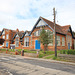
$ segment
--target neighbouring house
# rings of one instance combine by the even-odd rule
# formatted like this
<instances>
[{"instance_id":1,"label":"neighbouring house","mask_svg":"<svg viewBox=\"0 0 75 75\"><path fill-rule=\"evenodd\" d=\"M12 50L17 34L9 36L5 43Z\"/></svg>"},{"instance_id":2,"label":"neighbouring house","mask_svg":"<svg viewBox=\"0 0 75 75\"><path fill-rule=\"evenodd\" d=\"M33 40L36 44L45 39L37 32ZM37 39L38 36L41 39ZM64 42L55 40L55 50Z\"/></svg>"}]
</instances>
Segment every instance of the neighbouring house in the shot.
<instances>
[{"instance_id":1,"label":"neighbouring house","mask_svg":"<svg viewBox=\"0 0 75 75\"><path fill-rule=\"evenodd\" d=\"M14 30L4 28L1 32L1 33L0 37L4 39L5 40L3 44L4 45L0 45L0 48L10 48L10 44L12 44L13 37L16 33L16 31Z\"/></svg>"},{"instance_id":2,"label":"neighbouring house","mask_svg":"<svg viewBox=\"0 0 75 75\"><path fill-rule=\"evenodd\" d=\"M22 37L24 33L24 31L19 31L17 28L17 32L14 36L12 42L13 40L13 44L11 44L11 49L22 49L23 41Z\"/></svg>"},{"instance_id":3,"label":"neighbouring house","mask_svg":"<svg viewBox=\"0 0 75 75\"><path fill-rule=\"evenodd\" d=\"M22 35L23 42L22 49L32 49L30 48L31 42L31 38L30 40L31 37L29 35L30 33L31 32L26 30L24 33L23 37Z\"/></svg>"}]
</instances>

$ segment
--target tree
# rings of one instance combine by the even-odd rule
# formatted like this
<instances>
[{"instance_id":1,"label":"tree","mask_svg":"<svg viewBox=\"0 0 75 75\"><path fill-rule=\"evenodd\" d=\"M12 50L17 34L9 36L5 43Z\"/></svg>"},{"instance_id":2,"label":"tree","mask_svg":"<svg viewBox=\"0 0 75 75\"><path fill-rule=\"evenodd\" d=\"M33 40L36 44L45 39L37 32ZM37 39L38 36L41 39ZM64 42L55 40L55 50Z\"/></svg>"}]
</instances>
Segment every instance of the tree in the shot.
<instances>
[{"instance_id":1,"label":"tree","mask_svg":"<svg viewBox=\"0 0 75 75\"><path fill-rule=\"evenodd\" d=\"M44 27L40 33L39 40L44 46L44 54L46 49L47 51L48 44L52 41L50 39L51 35L50 37L50 32L49 31L45 31Z\"/></svg>"}]
</instances>

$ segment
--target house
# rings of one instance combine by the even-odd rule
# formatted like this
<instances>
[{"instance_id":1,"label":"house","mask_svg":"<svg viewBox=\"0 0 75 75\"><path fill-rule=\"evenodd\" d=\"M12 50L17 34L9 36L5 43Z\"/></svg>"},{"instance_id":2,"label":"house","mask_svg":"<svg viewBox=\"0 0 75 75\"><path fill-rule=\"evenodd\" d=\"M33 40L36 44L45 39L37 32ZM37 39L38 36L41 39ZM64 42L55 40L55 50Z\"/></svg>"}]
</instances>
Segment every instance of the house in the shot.
<instances>
[{"instance_id":1,"label":"house","mask_svg":"<svg viewBox=\"0 0 75 75\"><path fill-rule=\"evenodd\" d=\"M31 42L31 38L30 40L31 37L29 35L31 31L27 31L27 29L24 33L23 37L22 35L23 42L22 49L32 49L30 48Z\"/></svg>"},{"instance_id":2,"label":"house","mask_svg":"<svg viewBox=\"0 0 75 75\"><path fill-rule=\"evenodd\" d=\"M4 45L0 45L0 48L10 48L10 44L12 44L13 37L16 33L16 31L14 30L4 28L1 32L1 33L0 37L4 39L5 40L3 44Z\"/></svg>"},{"instance_id":3,"label":"house","mask_svg":"<svg viewBox=\"0 0 75 75\"><path fill-rule=\"evenodd\" d=\"M50 44L48 46L49 51L50 50L54 50L54 23L49 20L46 19L42 17L39 17L38 21L37 21L29 35L29 37L27 37L27 40L25 36L24 38L24 44L25 42L24 46L25 44L25 49L29 49L27 48L32 49L44 49L44 46L40 43L38 43L38 39L41 31L43 27L45 27L43 28L47 31L50 31L51 32L50 36L51 35L50 41L51 40ZM72 30L70 25L61 26L57 24L56 23L56 28L57 42L57 48L58 50L65 49L72 49L74 45L73 44L74 38L73 40L73 35ZM29 43L29 44L27 47L26 45L28 41Z\"/></svg>"},{"instance_id":4,"label":"house","mask_svg":"<svg viewBox=\"0 0 75 75\"><path fill-rule=\"evenodd\" d=\"M13 40L13 44L11 44L11 49L22 49L23 40L22 37L24 33L24 31L19 31L17 28L17 32L14 36L12 42Z\"/></svg>"}]
</instances>

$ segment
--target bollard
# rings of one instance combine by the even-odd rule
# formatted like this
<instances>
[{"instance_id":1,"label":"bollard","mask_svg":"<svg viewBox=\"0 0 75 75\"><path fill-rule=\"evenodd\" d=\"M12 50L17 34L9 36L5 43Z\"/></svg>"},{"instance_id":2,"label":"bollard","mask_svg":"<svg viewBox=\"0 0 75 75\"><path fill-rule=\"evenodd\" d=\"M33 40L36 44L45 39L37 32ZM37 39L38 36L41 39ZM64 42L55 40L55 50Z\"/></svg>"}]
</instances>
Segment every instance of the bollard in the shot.
<instances>
[{"instance_id":1,"label":"bollard","mask_svg":"<svg viewBox=\"0 0 75 75\"><path fill-rule=\"evenodd\" d=\"M17 55L18 54L16 49L15 51L15 55Z\"/></svg>"},{"instance_id":2,"label":"bollard","mask_svg":"<svg viewBox=\"0 0 75 75\"><path fill-rule=\"evenodd\" d=\"M8 49L6 49L6 55L8 53Z\"/></svg>"},{"instance_id":3,"label":"bollard","mask_svg":"<svg viewBox=\"0 0 75 75\"><path fill-rule=\"evenodd\" d=\"M37 58L39 55L39 50L37 50Z\"/></svg>"},{"instance_id":4,"label":"bollard","mask_svg":"<svg viewBox=\"0 0 75 75\"><path fill-rule=\"evenodd\" d=\"M21 56L24 56L24 50L21 51Z\"/></svg>"}]
</instances>

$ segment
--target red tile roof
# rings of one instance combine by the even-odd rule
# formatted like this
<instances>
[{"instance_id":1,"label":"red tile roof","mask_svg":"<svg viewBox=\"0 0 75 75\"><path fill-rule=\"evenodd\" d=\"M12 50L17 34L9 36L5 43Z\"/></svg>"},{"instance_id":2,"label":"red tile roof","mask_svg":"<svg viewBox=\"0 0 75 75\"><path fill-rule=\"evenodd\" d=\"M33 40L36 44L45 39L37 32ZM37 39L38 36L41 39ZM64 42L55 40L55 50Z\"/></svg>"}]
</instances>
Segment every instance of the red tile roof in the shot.
<instances>
[{"instance_id":1,"label":"red tile roof","mask_svg":"<svg viewBox=\"0 0 75 75\"><path fill-rule=\"evenodd\" d=\"M64 34L66 34L70 26L71 25L61 26L57 24L56 25L56 32ZM45 19L46 18L40 17L51 27L54 31L54 23L49 20Z\"/></svg>"}]
</instances>

